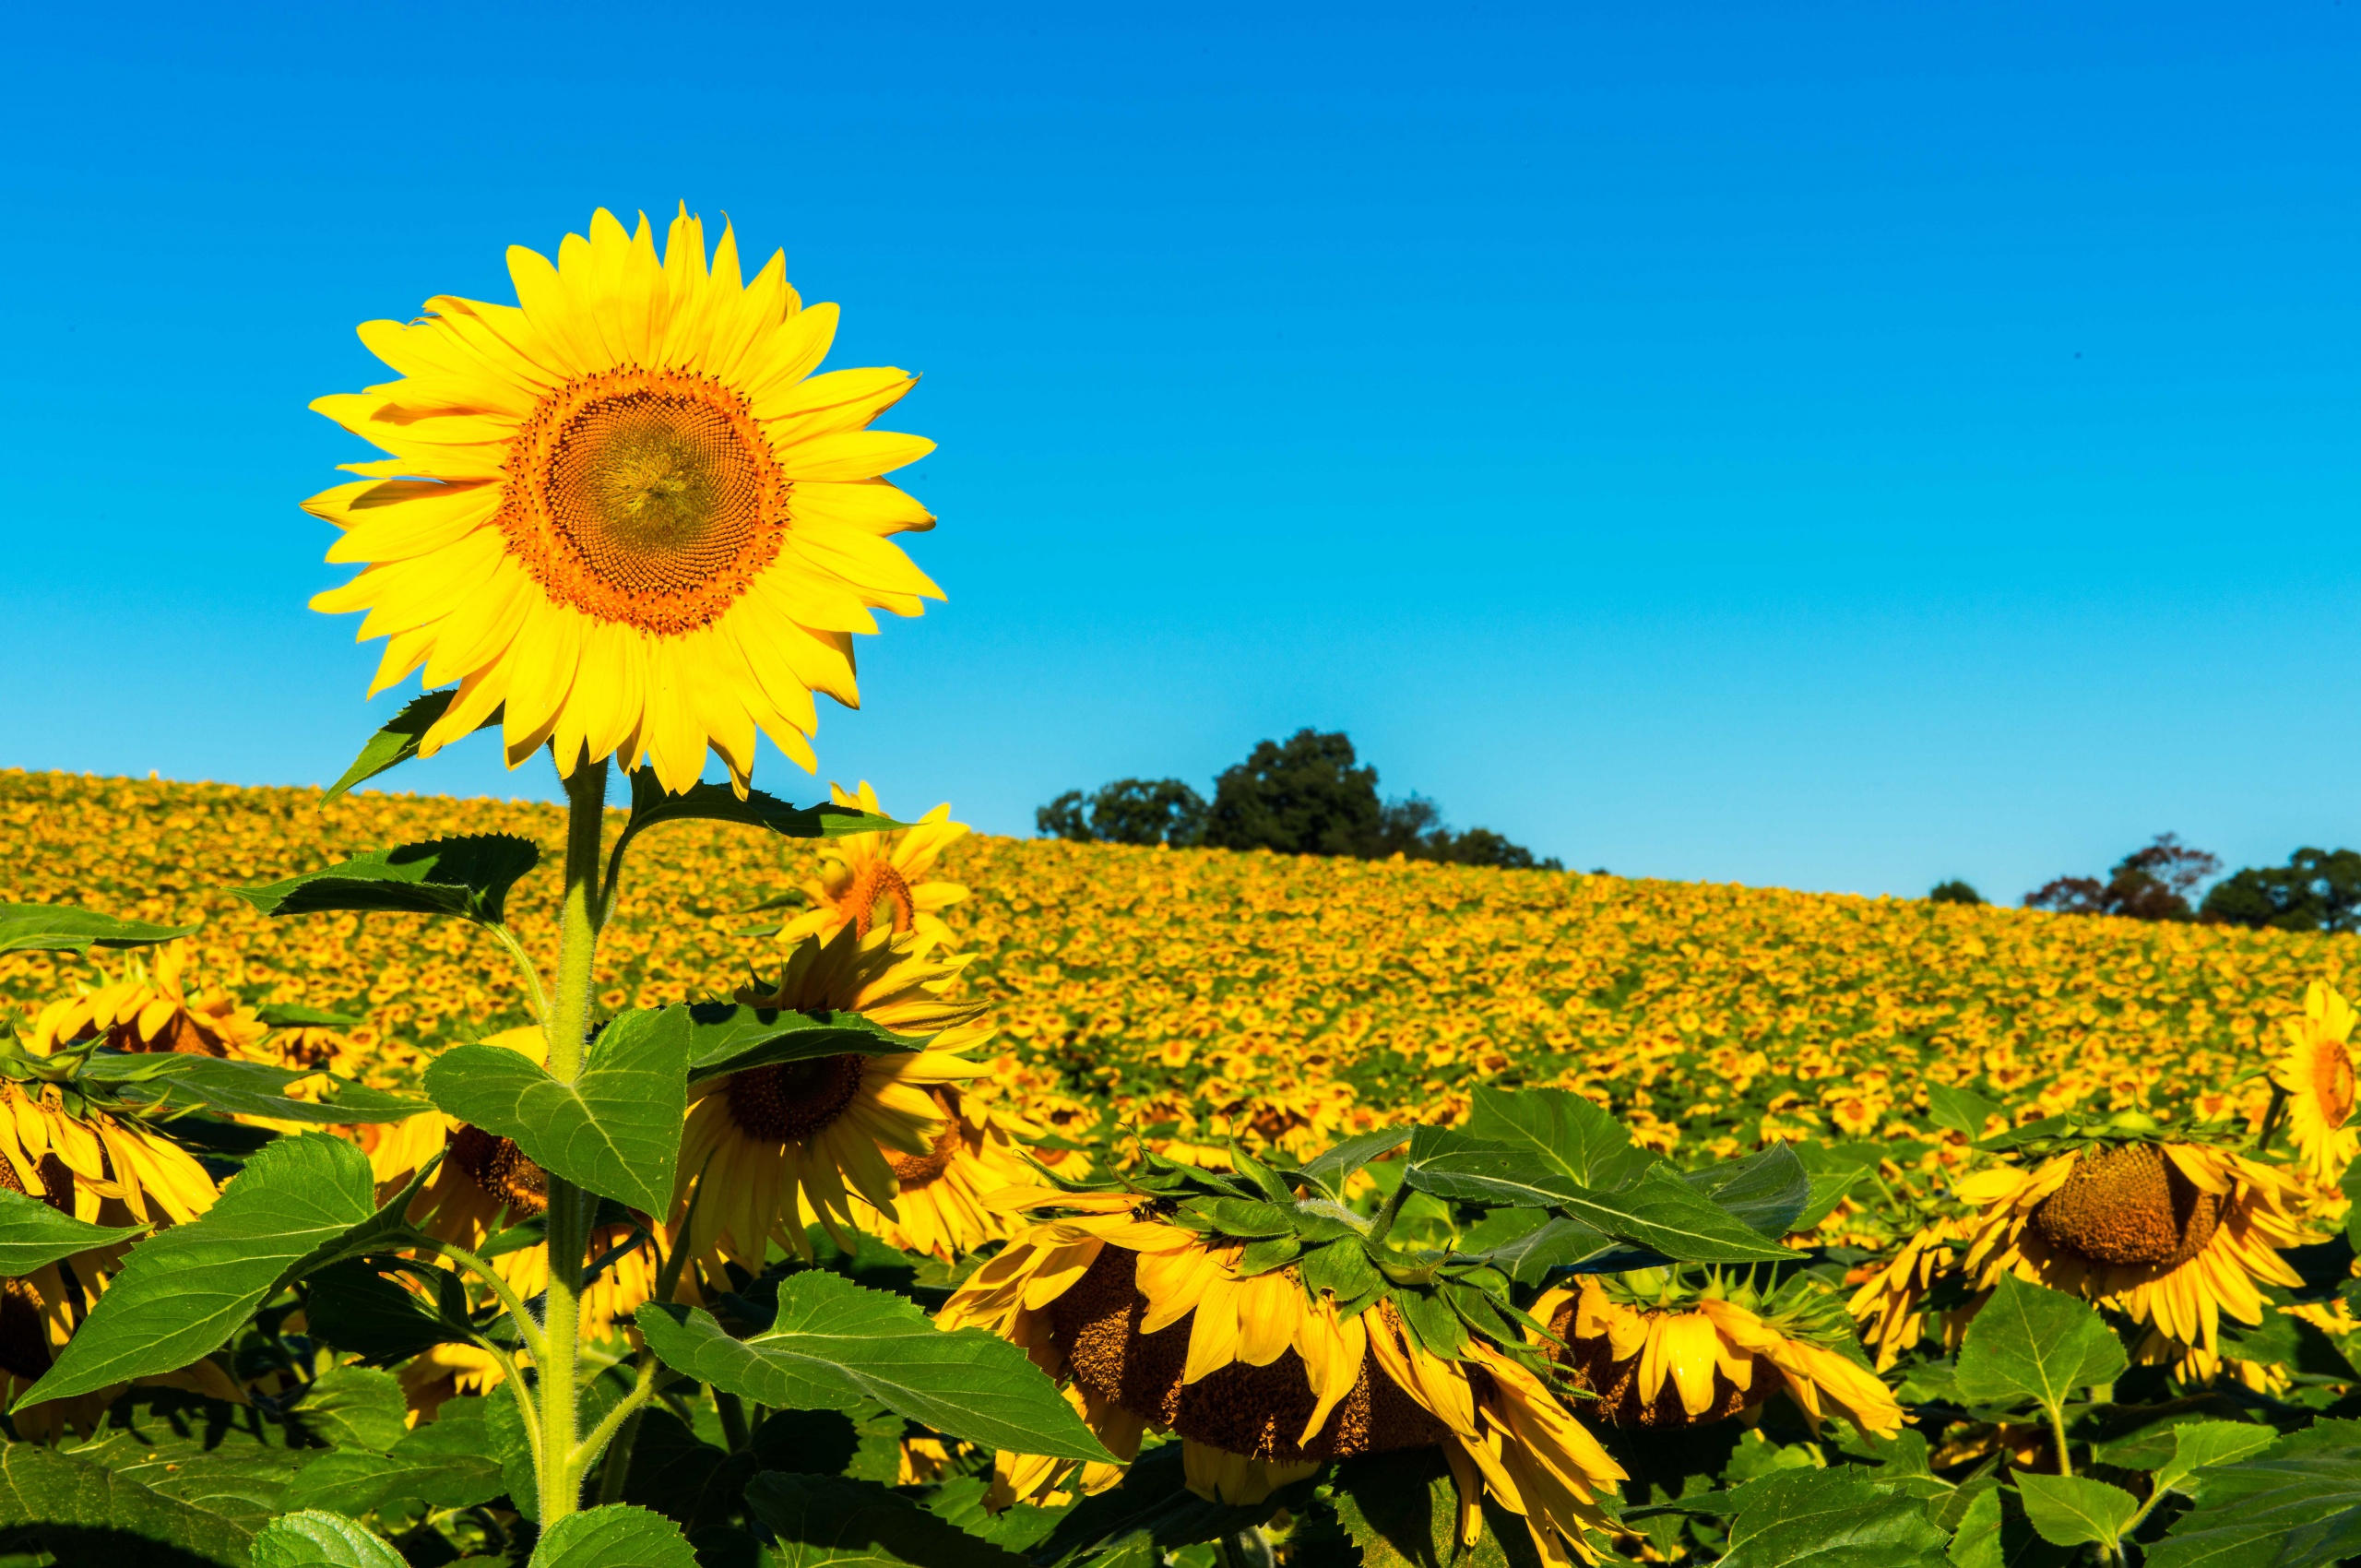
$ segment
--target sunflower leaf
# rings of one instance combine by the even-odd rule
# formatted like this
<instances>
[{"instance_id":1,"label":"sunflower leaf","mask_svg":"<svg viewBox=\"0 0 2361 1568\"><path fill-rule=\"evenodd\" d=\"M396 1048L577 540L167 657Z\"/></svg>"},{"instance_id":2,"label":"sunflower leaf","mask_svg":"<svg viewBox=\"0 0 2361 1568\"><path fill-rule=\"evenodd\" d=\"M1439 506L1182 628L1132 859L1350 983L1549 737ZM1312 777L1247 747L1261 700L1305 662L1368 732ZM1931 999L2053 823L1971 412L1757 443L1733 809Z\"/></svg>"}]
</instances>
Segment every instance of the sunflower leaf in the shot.
<instances>
[{"instance_id":1,"label":"sunflower leaf","mask_svg":"<svg viewBox=\"0 0 2361 1568\"><path fill-rule=\"evenodd\" d=\"M2020 1469L2015 1479L2027 1516L2039 1537L2054 1545L2068 1546L2094 1543L2113 1548L2140 1506L2138 1499L2118 1487L2087 1477L2052 1476Z\"/></svg>"},{"instance_id":2,"label":"sunflower leaf","mask_svg":"<svg viewBox=\"0 0 2361 1568\"><path fill-rule=\"evenodd\" d=\"M179 1052L123 1052L94 1051L80 1067L79 1083L112 1085L117 1099L172 1115L209 1109L225 1114L316 1123L382 1123L401 1120L432 1109L426 1101L374 1088L331 1074L231 1058L216 1058ZM316 1100L293 1099L285 1091L305 1081L321 1085Z\"/></svg>"},{"instance_id":3,"label":"sunflower leaf","mask_svg":"<svg viewBox=\"0 0 2361 1568\"><path fill-rule=\"evenodd\" d=\"M1321 1245L1303 1253L1298 1265L1300 1277L1308 1290L1327 1290L1342 1302L1366 1295L1382 1287L1383 1281L1358 1238Z\"/></svg>"},{"instance_id":4,"label":"sunflower leaf","mask_svg":"<svg viewBox=\"0 0 2361 1568\"><path fill-rule=\"evenodd\" d=\"M384 1242L400 1231L411 1188L379 1208L368 1159L353 1144L323 1133L279 1139L258 1152L202 1217L149 1237L131 1250L115 1279L45 1375L16 1402L17 1408L184 1367L219 1347L272 1290L312 1269Z\"/></svg>"},{"instance_id":5,"label":"sunflower leaf","mask_svg":"<svg viewBox=\"0 0 2361 1568\"><path fill-rule=\"evenodd\" d=\"M702 782L679 794L667 794L649 766L631 772L632 803L623 836L625 840L664 821L709 820L761 827L788 837L833 838L858 833L896 830L912 826L890 817L829 802L797 808L761 790L750 790L743 800L728 785Z\"/></svg>"},{"instance_id":6,"label":"sunflower leaf","mask_svg":"<svg viewBox=\"0 0 2361 1568\"><path fill-rule=\"evenodd\" d=\"M367 851L351 860L260 886L232 887L228 891L267 915L281 917L333 911L401 912L452 916L496 925L504 919L504 899L513 885L539 863L540 849L529 840L511 835L471 835Z\"/></svg>"},{"instance_id":7,"label":"sunflower leaf","mask_svg":"<svg viewBox=\"0 0 2361 1568\"><path fill-rule=\"evenodd\" d=\"M196 932L198 925L169 926L119 918L68 906L24 903L0 903L0 954L26 951L68 951L86 956L92 946L120 948L158 944Z\"/></svg>"},{"instance_id":8,"label":"sunflower leaf","mask_svg":"<svg viewBox=\"0 0 2361 1568\"><path fill-rule=\"evenodd\" d=\"M253 1527L241 1517L163 1493L89 1459L31 1443L17 1442L0 1446L0 1528L16 1550L47 1551L52 1562L212 1563L224 1568L247 1568Z\"/></svg>"},{"instance_id":9,"label":"sunflower leaf","mask_svg":"<svg viewBox=\"0 0 2361 1568\"><path fill-rule=\"evenodd\" d=\"M687 1005L692 1029L688 1080L694 1083L753 1068L839 1054L887 1054L922 1050L932 1035L897 1035L859 1013L834 1011L819 1016L801 1012L757 1008L740 1004L710 1003Z\"/></svg>"},{"instance_id":10,"label":"sunflower leaf","mask_svg":"<svg viewBox=\"0 0 2361 1568\"><path fill-rule=\"evenodd\" d=\"M1956 1365L1959 1390L1971 1400L1996 1403L2029 1399L2052 1411L2059 1408L2081 1387L2111 1381L2129 1365L2123 1348L2096 1309L2073 1297L2011 1277L2005 1277L1968 1326Z\"/></svg>"},{"instance_id":11,"label":"sunflower leaf","mask_svg":"<svg viewBox=\"0 0 2361 1568\"><path fill-rule=\"evenodd\" d=\"M1632 1145L1628 1130L1597 1105L1580 1094L1555 1088L1531 1088L1514 1091L1478 1087L1474 1094L1465 1130L1470 1141L1520 1151L1539 1169L1557 1172L1587 1188L1621 1189L1660 1159L1655 1153Z\"/></svg>"},{"instance_id":12,"label":"sunflower leaf","mask_svg":"<svg viewBox=\"0 0 2361 1568\"><path fill-rule=\"evenodd\" d=\"M2316 1568L2361 1555L2361 1420L2320 1419L2266 1451L2239 1462L2212 1466L2196 1472L2198 1506L2175 1522L2166 1538L2146 1548L2149 1568Z\"/></svg>"},{"instance_id":13,"label":"sunflower leaf","mask_svg":"<svg viewBox=\"0 0 2361 1568\"><path fill-rule=\"evenodd\" d=\"M783 1568L813 1568L826 1562L851 1568L1024 1568L1024 1559L962 1529L883 1485L843 1478L767 1471L755 1476L744 1490L745 1507L777 1537L772 1559Z\"/></svg>"},{"instance_id":14,"label":"sunflower leaf","mask_svg":"<svg viewBox=\"0 0 2361 1568\"><path fill-rule=\"evenodd\" d=\"M405 1568L405 1560L389 1544L355 1521L339 1514L307 1508L275 1518L253 1538L251 1562L254 1568Z\"/></svg>"},{"instance_id":15,"label":"sunflower leaf","mask_svg":"<svg viewBox=\"0 0 2361 1568\"><path fill-rule=\"evenodd\" d=\"M1216 1198L1195 1206L1212 1220L1221 1234L1242 1238L1265 1238L1296 1235L1297 1220L1293 1206L1282 1207L1275 1204L1249 1199Z\"/></svg>"},{"instance_id":16,"label":"sunflower leaf","mask_svg":"<svg viewBox=\"0 0 2361 1568\"><path fill-rule=\"evenodd\" d=\"M444 716L458 691L455 689L429 692L410 700L398 714L373 735L345 772L326 790L320 803L324 808L362 783L415 757L426 731ZM476 728L478 731L502 724L504 718L504 705L499 705Z\"/></svg>"},{"instance_id":17,"label":"sunflower leaf","mask_svg":"<svg viewBox=\"0 0 2361 1568\"><path fill-rule=\"evenodd\" d=\"M676 1525L658 1513L628 1504L608 1504L572 1514L550 1526L541 1535L528 1561L528 1568L698 1568L698 1556Z\"/></svg>"},{"instance_id":18,"label":"sunflower leaf","mask_svg":"<svg viewBox=\"0 0 2361 1568\"><path fill-rule=\"evenodd\" d=\"M1950 1543L1927 1516L1923 1503L1902 1489L1879 1485L1854 1467L1824 1469L1784 1469L1742 1485L1735 1493L1736 1511L1723 1568L1941 1568Z\"/></svg>"},{"instance_id":19,"label":"sunflower leaf","mask_svg":"<svg viewBox=\"0 0 2361 1568\"><path fill-rule=\"evenodd\" d=\"M1527 1146L1486 1144L1453 1130L1422 1125L1414 1135L1405 1180L1417 1189L1448 1199L1548 1208L1604 1234L1677 1260L1707 1264L1792 1259L1797 1253L1764 1238L1744 1217L1722 1206L1660 1164L1619 1165L1619 1156L1604 1155L1594 1168L1638 1173L1622 1189L1592 1189L1566 1172L1564 1160L1544 1161ZM1587 1106L1578 1095L1562 1098Z\"/></svg>"},{"instance_id":20,"label":"sunflower leaf","mask_svg":"<svg viewBox=\"0 0 2361 1568\"><path fill-rule=\"evenodd\" d=\"M657 1214L670 1201L680 1145L692 1030L686 1007L620 1013L590 1042L579 1077L565 1084L519 1052L491 1045L464 1045L445 1052L428 1068L423 1084L436 1106L451 1116L511 1141L545 1170L592 1192Z\"/></svg>"},{"instance_id":21,"label":"sunflower leaf","mask_svg":"<svg viewBox=\"0 0 2361 1568\"><path fill-rule=\"evenodd\" d=\"M1298 1178L1314 1183L1331 1199L1341 1200L1344 1187L1351 1176L1382 1155L1400 1147L1411 1136L1409 1128L1388 1126L1353 1137L1323 1152L1291 1173Z\"/></svg>"},{"instance_id":22,"label":"sunflower leaf","mask_svg":"<svg viewBox=\"0 0 2361 1568\"><path fill-rule=\"evenodd\" d=\"M351 1028L365 1023L364 1017L315 1008L297 1004L272 1004L257 1008L257 1018L269 1028Z\"/></svg>"},{"instance_id":23,"label":"sunflower leaf","mask_svg":"<svg viewBox=\"0 0 2361 1568\"><path fill-rule=\"evenodd\" d=\"M1347 1459L1335 1468L1333 1498L1341 1528L1358 1550L1360 1568L1429 1568L1439 1563L1456 1568L1505 1568L1526 1562L1524 1522L1508 1516L1495 1503L1485 1509L1487 1529L1473 1548L1461 1548L1458 1492L1440 1450L1417 1448Z\"/></svg>"},{"instance_id":24,"label":"sunflower leaf","mask_svg":"<svg viewBox=\"0 0 2361 1568\"><path fill-rule=\"evenodd\" d=\"M17 1278L75 1253L108 1245L141 1232L146 1227L111 1228L89 1224L53 1209L47 1203L0 1188L0 1277Z\"/></svg>"},{"instance_id":25,"label":"sunflower leaf","mask_svg":"<svg viewBox=\"0 0 2361 1568\"><path fill-rule=\"evenodd\" d=\"M668 1367L773 1408L852 1410L878 1403L954 1437L1014 1452L1105 1462L1109 1454L1021 1348L979 1329L939 1330L907 1299L860 1287L830 1272L807 1272L788 1277L779 1287L777 1314L769 1327L742 1342L730 1339L709 1313L669 1303L647 1302L635 1315L647 1343Z\"/></svg>"},{"instance_id":26,"label":"sunflower leaf","mask_svg":"<svg viewBox=\"0 0 2361 1568\"><path fill-rule=\"evenodd\" d=\"M2002 1111L2000 1105L1986 1097L1966 1089L1930 1081L1925 1085L1929 1105L1928 1119L1938 1126L1960 1131L1971 1144L1982 1139L1987 1119Z\"/></svg>"},{"instance_id":27,"label":"sunflower leaf","mask_svg":"<svg viewBox=\"0 0 2361 1568\"><path fill-rule=\"evenodd\" d=\"M1787 1234L1811 1198L1811 1181L1797 1153L1786 1143L1776 1143L1751 1157L1686 1173L1683 1181L1758 1232L1774 1239Z\"/></svg>"}]
</instances>

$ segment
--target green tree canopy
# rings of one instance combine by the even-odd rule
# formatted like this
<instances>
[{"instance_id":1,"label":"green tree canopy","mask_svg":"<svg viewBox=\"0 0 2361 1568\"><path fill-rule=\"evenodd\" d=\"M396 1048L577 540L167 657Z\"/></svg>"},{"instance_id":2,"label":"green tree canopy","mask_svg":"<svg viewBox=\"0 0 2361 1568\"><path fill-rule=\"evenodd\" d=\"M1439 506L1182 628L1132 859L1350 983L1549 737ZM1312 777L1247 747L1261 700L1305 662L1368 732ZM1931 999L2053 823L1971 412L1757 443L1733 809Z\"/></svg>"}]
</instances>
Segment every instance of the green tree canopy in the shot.
<instances>
[{"instance_id":1,"label":"green tree canopy","mask_svg":"<svg viewBox=\"0 0 2361 1568\"><path fill-rule=\"evenodd\" d=\"M2328 851L2308 847L2297 849L2284 867L2244 868L2213 886L2198 911L2209 922L2293 931L2346 932L2361 930L2361 853L2346 849Z\"/></svg>"}]
</instances>

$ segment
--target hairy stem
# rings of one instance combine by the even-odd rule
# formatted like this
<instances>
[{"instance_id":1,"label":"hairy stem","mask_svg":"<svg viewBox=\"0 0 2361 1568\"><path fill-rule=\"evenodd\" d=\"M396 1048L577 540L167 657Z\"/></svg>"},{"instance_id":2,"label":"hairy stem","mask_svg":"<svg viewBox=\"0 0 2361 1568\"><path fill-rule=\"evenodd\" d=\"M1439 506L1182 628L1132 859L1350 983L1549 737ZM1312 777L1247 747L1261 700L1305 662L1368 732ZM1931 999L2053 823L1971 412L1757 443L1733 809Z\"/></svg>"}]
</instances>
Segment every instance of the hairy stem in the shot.
<instances>
[{"instance_id":1,"label":"hairy stem","mask_svg":"<svg viewBox=\"0 0 2361 1568\"><path fill-rule=\"evenodd\" d=\"M547 1182L547 1241L549 1277L541 1329L545 1343L540 1358L540 1443L539 1460L541 1525L546 1528L578 1509L580 1488L576 1456L578 1425L576 1368L584 1262L596 1198L552 1172ZM544 1020L548 1072L560 1082L572 1083L581 1075L591 1017L594 964L602 915L599 884L604 802L610 767L604 759L580 763L564 781L569 810L559 971Z\"/></svg>"},{"instance_id":2,"label":"hairy stem","mask_svg":"<svg viewBox=\"0 0 2361 1568\"><path fill-rule=\"evenodd\" d=\"M545 1342L539 1326L528 1308L489 1262L471 1251L456 1243L421 1235L410 1239L409 1245L445 1259L472 1274L492 1292L517 1328L519 1338L528 1352L539 1361L545 1352Z\"/></svg>"}]
</instances>

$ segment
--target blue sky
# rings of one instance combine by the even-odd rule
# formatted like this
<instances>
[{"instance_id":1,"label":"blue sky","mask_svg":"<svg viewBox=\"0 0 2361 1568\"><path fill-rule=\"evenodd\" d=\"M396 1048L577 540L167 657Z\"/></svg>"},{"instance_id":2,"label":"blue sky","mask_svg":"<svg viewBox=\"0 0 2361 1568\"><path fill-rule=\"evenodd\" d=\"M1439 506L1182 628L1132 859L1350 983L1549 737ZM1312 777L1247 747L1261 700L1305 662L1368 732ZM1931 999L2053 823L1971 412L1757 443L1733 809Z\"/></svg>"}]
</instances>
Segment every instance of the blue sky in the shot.
<instances>
[{"instance_id":1,"label":"blue sky","mask_svg":"<svg viewBox=\"0 0 2361 1568\"><path fill-rule=\"evenodd\" d=\"M1014 833L1057 790L1127 774L1209 779L1259 740L1307 724L1348 730L1383 779L1584 868L1904 895L1957 874L2004 898L2171 829L2239 864L2361 838L2354 602L2361 141L2350 106L2361 6L1972 6L896 8L478 6L30 13L0 59L0 329L2 765L271 783L326 781L399 698L360 704L375 653L303 602L344 574L320 563L330 531L294 507L360 452L305 403L383 377L350 330L445 291L507 300L504 246L553 247L597 208L730 214L750 251L784 247L800 290L846 310L834 364L899 363L926 376L892 422L942 443L904 479L943 519L911 549L951 600L862 645L863 713L823 709L821 773ZM481 742L397 777L409 788L542 796L541 768L507 775ZM815 786L771 753L761 781L800 798Z\"/></svg>"}]
</instances>

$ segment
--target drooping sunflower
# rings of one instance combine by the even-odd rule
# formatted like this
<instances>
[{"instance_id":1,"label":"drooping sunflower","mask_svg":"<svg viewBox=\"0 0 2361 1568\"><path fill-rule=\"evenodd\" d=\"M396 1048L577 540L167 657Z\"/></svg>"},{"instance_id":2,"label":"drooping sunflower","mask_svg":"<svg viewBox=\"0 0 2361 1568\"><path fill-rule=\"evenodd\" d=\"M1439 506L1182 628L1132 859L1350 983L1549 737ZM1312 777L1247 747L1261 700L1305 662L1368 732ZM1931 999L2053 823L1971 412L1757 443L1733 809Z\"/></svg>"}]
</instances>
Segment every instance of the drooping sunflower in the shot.
<instances>
[{"instance_id":1,"label":"drooping sunflower","mask_svg":"<svg viewBox=\"0 0 2361 1568\"><path fill-rule=\"evenodd\" d=\"M1242 1263L1246 1250L1177 1223L1140 1194L1032 1190L999 1194L993 1201L1014 1211L1058 1211L1029 1225L964 1283L937 1316L942 1327L981 1326L1024 1347L1038 1365L1062 1381L1096 1436L1121 1459L1134 1458L1146 1431L1179 1432L1188 1486L1201 1495L1230 1503L1253 1503L1339 1457L1418 1447L1441 1447L1458 1483L1462 1540L1478 1539L1486 1494L1525 1519L1544 1561L1597 1560L1587 1534L1607 1526L1599 1503L1626 1475L1524 1358L1469 1335L1458 1359L1444 1359L1420 1342L1388 1299L1346 1312L1330 1293L1309 1288L1293 1265L1252 1273ZM1042 1497L1069 1485L1073 1466L1025 1455L1000 1455L993 1491L998 1503ZM1115 1478L1083 1472L1086 1491Z\"/></svg>"},{"instance_id":2,"label":"drooping sunflower","mask_svg":"<svg viewBox=\"0 0 2361 1568\"><path fill-rule=\"evenodd\" d=\"M908 939L881 929L863 935L848 923L826 938L808 938L789 954L777 978L739 991L738 1001L758 1008L813 1013L853 1012L895 1033L933 1037L921 1051L841 1054L751 1068L693 1085L680 1162L681 1186L673 1218L689 1214L688 1254L711 1270L725 1260L759 1273L769 1240L808 1256L807 1212L848 1249L853 1245L855 1195L881 1216L899 1221L894 1157L927 1162L951 1123L934 1090L990 1071L963 1054L991 1034L975 1021L987 1004L944 997L958 967L929 958Z\"/></svg>"},{"instance_id":3,"label":"drooping sunflower","mask_svg":"<svg viewBox=\"0 0 2361 1568\"><path fill-rule=\"evenodd\" d=\"M781 927L777 940L785 946L850 922L864 936L881 921L897 933L915 934L937 945L948 944L952 932L936 911L970 896L964 885L924 878L944 849L970 832L967 825L949 821L949 803L944 802L906 829L848 835L830 843L817 876L801 885L810 906ZM864 780L855 794L831 783L835 803L885 815L872 787Z\"/></svg>"},{"instance_id":4,"label":"drooping sunflower","mask_svg":"<svg viewBox=\"0 0 2361 1568\"><path fill-rule=\"evenodd\" d=\"M2317 980L2308 987L2304 1015L2282 1020L2288 1046L2272 1068L2272 1080L2284 1092L2288 1133L2307 1170L2319 1185L2333 1186L2361 1147L2361 1130L2350 1125L2355 1104L2355 1077L2348 1042L2356 1018L2354 1008L2338 991Z\"/></svg>"},{"instance_id":5,"label":"drooping sunflower","mask_svg":"<svg viewBox=\"0 0 2361 1568\"><path fill-rule=\"evenodd\" d=\"M1687 1427L1719 1420L1758 1405L1783 1387L1814 1426L1829 1412L1841 1414L1865 1433L1888 1437L1900 1431L1904 1412L1873 1372L1841 1353L1853 1337L1840 1305L1807 1277L1797 1276L1766 1298L1748 1282L1685 1269L1651 1269L1609 1279L1586 1275L1578 1288L1548 1290L1532 1311L1565 1348L1551 1354L1573 1372L1578 1385L1596 1396L1596 1413L1618 1426Z\"/></svg>"},{"instance_id":6,"label":"drooping sunflower","mask_svg":"<svg viewBox=\"0 0 2361 1568\"><path fill-rule=\"evenodd\" d=\"M259 1058L258 1045L267 1031L255 1012L217 987L193 987L189 972L195 948L184 937L166 944L157 953L152 971L139 956L127 957L122 980L97 987L78 986L77 995L53 1001L40 1011L26 1044L38 1054L100 1037L107 1048L131 1051L175 1052L218 1057Z\"/></svg>"},{"instance_id":7,"label":"drooping sunflower","mask_svg":"<svg viewBox=\"0 0 2361 1568\"><path fill-rule=\"evenodd\" d=\"M420 743L429 755L500 712L510 766L550 742L562 772L614 754L632 769L649 762L668 791L695 783L709 743L744 790L759 731L810 769L814 692L857 706L851 634L874 631L873 609L910 617L940 591L885 536L932 527L928 511L881 476L925 457L932 442L868 428L916 379L896 368L813 373L832 344L837 308L802 305L777 253L751 282L742 279L736 238L727 224L708 261L702 222L681 209L659 257L645 215L634 233L603 208L550 260L519 245L507 253L518 306L436 296L418 321L364 323L362 341L404 378L311 405L391 456L345 467L365 477L311 497L304 507L345 530L326 558L365 569L311 602L325 612L367 612L359 635L388 639L372 695L421 669L430 687L458 682L457 695Z\"/></svg>"},{"instance_id":8,"label":"drooping sunflower","mask_svg":"<svg viewBox=\"0 0 2361 1568\"><path fill-rule=\"evenodd\" d=\"M1955 1273L1966 1241L1967 1228L1956 1218L1942 1217L1929 1222L1907 1239L1892 1260L1847 1278L1859 1284L1846 1309L1861 1324L1862 1338L1873 1353L1875 1369L1883 1372L1923 1339L1929 1299L1939 1279ZM1955 1348L1972 1312L1946 1313L1939 1328L1943 1344Z\"/></svg>"},{"instance_id":9,"label":"drooping sunflower","mask_svg":"<svg viewBox=\"0 0 2361 1568\"><path fill-rule=\"evenodd\" d=\"M2143 1361L2176 1361L2188 1376L2209 1377L2219 1368L2218 1324L2223 1313L2250 1325L2261 1322L2266 1304L2256 1281L2300 1287L2302 1278L2279 1253L2307 1240L2291 1206L2294 1191L2279 1170L2230 1151L2191 1143L2135 1138L2095 1141L2055 1154L2033 1169L2004 1163L1957 1182L1956 1194L1978 1211L1964 1224L1967 1244L1960 1266L1974 1291L1989 1291L2008 1274L2116 1309L2153 1331L2137 1354Z\"/></svg>"}]
</instances>

